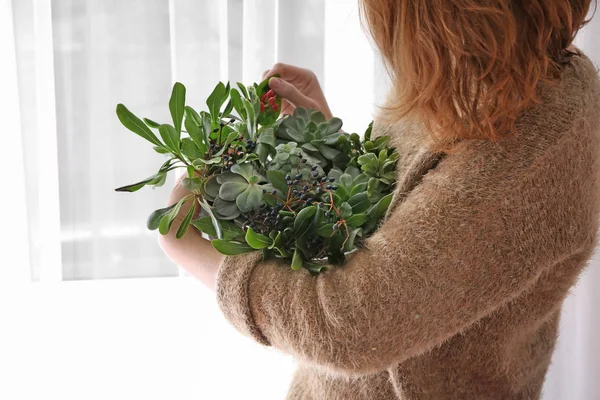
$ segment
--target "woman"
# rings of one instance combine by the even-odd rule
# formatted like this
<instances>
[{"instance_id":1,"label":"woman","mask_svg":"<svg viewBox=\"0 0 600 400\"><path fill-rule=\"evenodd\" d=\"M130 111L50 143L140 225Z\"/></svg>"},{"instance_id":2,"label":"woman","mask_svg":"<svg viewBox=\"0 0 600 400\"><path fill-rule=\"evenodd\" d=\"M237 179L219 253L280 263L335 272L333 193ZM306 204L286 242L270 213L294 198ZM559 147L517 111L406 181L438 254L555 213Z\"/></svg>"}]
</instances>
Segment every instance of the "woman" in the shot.
<instances>
[{"instance_id":1,"label":"woman","mask_svg":"<svg viewBox=\"0 0 600 400\"><path fill-rule=\"evenodd\" d=\"M315 277L285 268L276 260L262 261L255 254L222 258L198 234L191 232L179 241L168 235L161 242L168 255L216 291L219 304L232 324L261 343L294 355L300 363L289 392L289 399L457 399L538 399L556 340L562 302L589 259L596 243L599 211L600 87L597 72L590 60L570 45L588 13L591 0L541 0L513 1L439 0L423 2L403 0L362 0L362 15L393 76L393 88L375 124L374 135L390 134L400 155L396 193L385 222L360 251L350 256L344 266ZM287 100L287 113L295 106L313 106L332 116L313 73L278 63L266 75L281 74L281 79L270 79L271 87ZM170 205L186 193L178 186L169 200Z\"/></svg>"}]
</instances>

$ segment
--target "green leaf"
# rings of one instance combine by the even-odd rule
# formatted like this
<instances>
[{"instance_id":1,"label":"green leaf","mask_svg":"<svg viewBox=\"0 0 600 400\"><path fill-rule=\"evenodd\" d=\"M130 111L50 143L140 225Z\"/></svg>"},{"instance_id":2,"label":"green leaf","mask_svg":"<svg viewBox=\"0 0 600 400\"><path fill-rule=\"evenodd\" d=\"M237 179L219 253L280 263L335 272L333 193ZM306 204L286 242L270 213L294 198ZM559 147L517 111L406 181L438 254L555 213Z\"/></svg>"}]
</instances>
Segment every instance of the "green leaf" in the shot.
<instances>
[{"instance_id":1,"label":"green leaf","mask_svg":"<svg viewBox=\"0 0 600 400\"><path fill-rule=\"evenodd\" d=\"M246 118L246 113L240 93L235 89L231 89L230 94L231 101L233 105L234 108L240 117L244 119Z\"/></svg>"},{"instance_id":2,"label":"green leaf","mask_svg":"<svg viewBox=\"0 0 600 400\"><path fill-rule=\"evenodd\" d=\"M233 240L243 238L244 234L243 230L232 221L228 221L224 220L225 221L221 221L223 240Z\"/></svg>"},{"instance_id":3,"label":"green leaf","mask_svg":"<svg viewBox=\"0 0 600 400\"><path fill-rule=\"evenodd\" d=\"M152 128L158 129L161 124L158 123L152 120L145 118L143 118L144 123L149 127Z\"/></svg>"},{"instance_id":4,"label":"green leaf","mask_svg":"<svg viewBox=\"0 0 600 400\"><path fill-rule=\"evenodd\" d=\"M188 212L183 220L176 233L176 238L178 239L182 237L184 237L183 236L187 230L193 217L195 210L195 202L194 202L188 211Z\"/></svg>"},{"instance_id":5,"label":"green leaf","mask_svg":"<svg viewBox=\"0 0 600 400\"><path fill-rule=\"evenodd\" d=\"M246 86L239 82L237 82L237 85L240 90L240 91L243 95L243 96L247 98L248 96L248 92Z\"/></svg>"},{"instance_id":6,"label":"green leaf","mask_svg":"<svg viewBox=\"0 0 600 400\"><path fill-rule=\"evenodd\" d=\"M212 237L217 237L217 234L213 224L210 216L205 216L207 217L202 217L198 219L191 221L191 224L199 230L199 231L204 233Z\"/></svg>"},{"instance_id":7,"label":"green leaf","mask_svg":"<svg viewBox=\"0 0 600 400\"><path fill-rule=\"evenodd\" d=\"M216 86L212 93L208 96L206 103L208 107L211 117L212 121L216 121L219 119L219 115L220 109L224 102L227 96L226 86L220 81Z\"/></svg>"},{"instance_id":8,"label":"green leaf","mask_svg":"<svg viewBox=\"0 0 600 400\"><path fill-rule=\"evenodd\" d=\"M119 119L124 126L128 129L154 144L159 147L163 147L163 145L147 126L137 117L132 113L122 104L118 104L116 108L116 112Z\"/></svg>"},{"instance_id":9,"label":"green leaf","mask_svg":"<svg viewBox=\"0 0 600 400\"><path fill-rule=\"evenodd\" d=\"M368 215L366 214L353 214L353 215L349 217L346 221L349 227L356 228L364 224L368 219Z\"/></svg>"},{"instance_id":10,"label":"green leaf","mask_svg":"<svg viewBox=\"0 0 600 400\"><path fill-rule=\"evenodd\" d=\"M237 218L240 214L240 210L239 210L235 201L224 201L221 197L217 197L214 202L213 207L216 216L221 220L231 220Z\"/></svg>"},{"instance_id":11,"label":"green leaf","mask_svg":"<svg viewBox=\"0 0 600 400\"><path fill-rule=\"evenodd\" d=\"M186 107L185 110L186 115L185 120L185 126L188 133L190 137L194 142L200 151L203 155L207 152L208 146L205 141L203 131L202 121L198 114L190 107Z\"/></svg>"},{"instance_id":12,"label":"green leaf","mask_svg":"<svg viewBox=\"0 0 600 400\"><path fill-rule=\"evenodd\" d=\"M215 216L210 205L206 202L205 198L198 202L204 210L208 213L211 220L215 229L216 237L220 239L222 238L222 233L221 226L218 219Z\"/></svg>"},{"instance_id":13,"label":"green leaf","mask_svg":"<svg viewBox=\"0 0 600 400\"><path fill-rule=\"evenodd\" d=\"M347 252L353 250L355 247L355 243L356 237L361 235L362 234L362 230L361 228L357 228L350 231L350 235L343 250Z\"/></svg>"},{"instance_id":14,"label":"green leaf","mask_svg":"<svg viewBox=\"0 0 600 400\"><path fill-rule=\"evenodd\" d=\"M233 109L233 104L232 100L229 100L225 108L222 113L222 118L224 118L228 115L230 114Z\"/></svg>"},{"instance_id":15,"label":"green leaf","mask_svg":"<svg viewBox=\"0 0 600 400\"><path fill-rule=\"evenodd\" d=\"M185 110L185 105L186 89L184 85L178 82L176 82L173 87L172 94L169 103L169 107L172 118L176 132L180 135L181 131L182 123Z\"/></svg>"},{"instance_id":16,"label":"green leaf","mask_svg":"<svg viewBox=\"0 0 600 400\"><path fill-rule=\"evenodd\" d=\"M371 204L368 194L364 191L353 196L348 200L348 204L352 207L352 213L355 214L366 212L370 208Z\"/></svg>"},{"instance_id":17,"label":"green leaf","mask_svg":"<svg viewBox=\"0 0 600 400\"><path fill-rule=\"evenodd\" d=\"M351 197L364 191L367 190L367 183L365 182L363 183L358 183L360 184L353 183L354 185L352 188L352 189L349 194L349 197ZM360 175L363 176L365 175Z\"/></svg>"},{"instance_id":18,"label":"green leaf","mask_svg":"<svg viewBox=\"0 0 600 400\"><path fill-rule=\"evenodd\" d=\"M242 100L247 117L246 123L247 121L247 130L250 137L250 138L254 138L256 129L256 120L254 108L252 104L249 100L243 99Z\"/></svg>"},{"instance_id":19,"label":"green leaf","mask_svg":"<svg viewBox=\"0 0 600 400\"><path fill-rule=\"evenodd\" d=\"M256 174L254 169L252 165L248 163L244 164L236 164L231 167L231 172L240 175L246 179L248 182L252 176Z\"/></svg>"},{"instance_id":20,"label":"green leaf","mask_svg":"<svg viewBox=\"0 0 600 400\"><path fill-rule=\"evenodd\" d=\"M190 138L183 138L181 141L181 153L190 160L195 160L204 157L204 153L199 150L195 142Z\"/></svg>"},{"instance_id":21,"label":"green leaf","mask_svg":"<svg viewBox=\"0 0 600 400\"><path fill-rule=\"evenodd\" d=\"M301 253L297 247L294 251L294 252L291 265L291 269L294 270L299 270L301 269L303 264L303 260L301 254Z\"/></svg>"},{"instance_id":22,"label":"green leaf","mask_svg":"<svg viewBox=\"0 0 600 400\"><path fill-rule=\"evenodd\" d=\"M180 132L178 133L170 124L164 124L159 127L159 132L163 140L168 148L175 153L178 154L180 150Z\"/></svg>"},{"instance_id":23,"label":"green leaf","mask_svg":"<svg viewBox=\"0 0 600 400\"><path fill-rule=\"evenodd\" d=\"M321 226L317 229L317 233L318 235L326 238L331 236L333 233L333 227L334 223L329 223Z\"/></svg>"},{"instance_id":24,"label":"green leaf","mask_svg":"<svg viewBox=\"0 0 600 400\"><path fill-rule=\"evenodd\" d=\"M296 239L300 238L305 235L308 231L312 223L312 218L316 212L316 206L310 206L305 208L298 212L294 221L294 230Z\"/></svg>"},{"instance_id":25,"label":"green leaf","mask_svg":"<svg viewBox=\"0 0 600 400\"><path fill-rule=\"evenodd\" d=\"M177 204L174 204L168 207L156 210L150 214L150 215L147 220L147 228L150 230L154 230L158 229L160 221L162 217L169 213L176 205Z\"/></svg>"},{"instance_id":26,"label":"green leaf","mask_svg":"<svg viewBox=\"0 0 600 400\"><path fill-rule=\"evenodd\" d=\"M236 255L244 254L250 252L255 251L255 249L245 243L241 243L230 241L216 239L211 242L213 246L216 250L222 254L231 256Z\"/></svg>"},{"instance_id":27,"label":"green leaf","mask_svg":"<svg viewBox=\"0 0 600 400\"><path fill-rule=\"evenodd\" d=\"M162 154L168 154L172 152L170 150L165 148L166 147L153 146L153 148L157 153Z\"/></svg>"},{"instance_id":28,"label":"green leaf","mask_svg":"<svg viewBox=\"0 0 600 400\"><path fill-rule=\"evenodd\" d=\"M219 188L219 195L223 200L230 201L235 201L237 197L243 193L248 187L248 183L230 182L226 182Z\"/></svg>"},{"instance_id":29,"label":"green leaf","mask_svg":"<svg viewBox=\"0 0 600 400\"><path fill-rule=\"evenodd\" d=\"M222 240L235 240L244 237L244 232L232 221L223 220L219 221L222 231ZM190 223L200 231L212 237L217 237L217 233L215 229L210 216L206 216L192 221Z\"/></svg>"},{"instance_id":30,"label":"green leaf","mask_svg":"<svg viewBox=\"0 0 600 400\"><path fill-rule=\"evenodd\" d=\"M240 211L245 212L249 212L253 210L257 210L263 203L263 199L262 190L258 186L254 185L248 185L247 189L236 198L236 204Z\"/></svg>"},{"instance_id":31,"label":"green leaf","mask_svg":"<svg viewBox=\"0 0 600 400\"><path fill-rule=\"evenodd\" d=\"M339 183L347 188L351 188L352 187L353 179L351 175L346 173L343 173L339 179Z\"/></svg>"},{"instance_id":32,"label":"green leaf","mask_svg":"<svg viewBox=\"0 0 600 400\"><path fill-rule=\"evenodd\" d=\"M252 228L248 227L246 232L245 239L248 244L253 248L258 250L269 247L273 244L273 240L267 236L254 232Z\"/></svg>"},{"instance_id":33,"label":"green leaf","mask_svg":"<svg viewBox=\"0 0 600 400\"><path fill-rule=\"evenodd\" d=\"M367 212L368 218L367 222L363 228L366 234L376 228L378 224L380 219L384 216L391 202L393 196L392 192L379 200L380 201Z\"/></svg>"},{"instance_id":34,"label":"green leaf","mask_svg":"<svg viewBox=\"0 0 600 400\"><path fill-rule=\"evenodd\" d=\"M115 191L120 192L134 192L138 190L147 185L156 184L154 183L159 183L163 180L166 175L166 171L164 172L160 172L156 174L137 183L117 188Z\"/></svg>"},{"instance_id":35,"label":"green leaf","mask_svg":"<svg viewBox=\"0 0 600 400\"><path fill-rule=\"evenodd\" d=\"M276 170L267 171L267 176L269 181L273 186L274 188L278 190L282 193L287 194L288 188L285 178L284 172Z\"/></svg>"},{"instance_id":36,"label":"green leaf","mask_svg":"<svg viewBox=\"0 0 600 400\"><path fill-rule=\"evenodd\" d=\"M351 205L346 202L343 202L339 208L340 213L342 218L344 219L349 218L352 214L352 209Z\"/></svg>"},{"instance_id":37,"label":"green leaf","mask_svg":"<svg viewBox=\"0 0 600 400\"><path fill-rule=\"evenodd\" d=\"M171 211L162 217L159 223L159 230L160 234L165 235L168 233L175 218L178 214L182 206L189 198L194 195L188 195L179 200L175 205Z\"/></svg>"}]
</instances>

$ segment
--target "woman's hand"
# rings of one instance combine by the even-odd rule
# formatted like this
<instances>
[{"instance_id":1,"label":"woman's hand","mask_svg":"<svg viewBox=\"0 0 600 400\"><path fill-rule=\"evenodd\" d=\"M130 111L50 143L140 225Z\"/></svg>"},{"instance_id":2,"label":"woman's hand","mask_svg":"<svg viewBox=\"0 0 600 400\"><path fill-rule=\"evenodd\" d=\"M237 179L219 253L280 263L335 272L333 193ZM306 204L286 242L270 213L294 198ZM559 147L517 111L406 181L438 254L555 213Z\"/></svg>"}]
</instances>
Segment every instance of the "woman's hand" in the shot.
<instances>
[{"instance_id":1,"label":"woman's hand","mask_svg":"<svg viewBox=\"0 0 600 400\"><path fill-rule=\"evenodd\" d=\"M277 94L283 98L281 110L283 114L292 114L295 107L316 108L320 110L324 115L326 119L331 119L333 116L326 100L323 92L316 76L311 70L277 62L271 69L264 72L262 79L279 73L280 78L273 77L269 81L269 87Z\"/></svg>"},{"instance_id":2,"label":"woman's hand","mask_svg":"<svg viewBox=\"0 0 600 400\"><path fill-rule=\"evenodd\" d=\"M205 240L199 232L194 227L190 227L186 232L184 236L179 239L175 237L178 228L188 211L190 207L195 206L199 212L200 206L196 199L185 202L176 218L168 234L159 236L159 243L162 249L172 261L185 269L209 288L214 290L216 285L216 276L218 268L222 260L223 256L215 250L208 240ZM168 201L168 205L174 204L190 193L181 183L182 179L188 175L183 175L177 182L171 193Z\"/></svg>"}]
</instances>

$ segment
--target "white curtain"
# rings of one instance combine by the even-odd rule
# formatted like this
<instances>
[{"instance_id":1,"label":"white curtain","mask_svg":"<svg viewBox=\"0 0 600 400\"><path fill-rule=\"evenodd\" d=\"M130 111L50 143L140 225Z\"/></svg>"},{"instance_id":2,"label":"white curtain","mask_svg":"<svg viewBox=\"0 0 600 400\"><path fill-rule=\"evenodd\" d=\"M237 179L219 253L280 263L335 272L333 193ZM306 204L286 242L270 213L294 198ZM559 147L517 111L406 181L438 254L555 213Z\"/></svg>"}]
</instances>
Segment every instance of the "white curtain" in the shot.
<instances>
[{"instance_id":1,"label":"white curtain","mask_svg":"<svg viewBox=\"0 0 600 400\"><path fill-rule=\"evenodd\" d=\"M22 286L31 297L22 311L54 320L53 326L62 326L48 346L64 346L66 357L86 363L75 355L74 340L81 346L97 347L110 354L129 354L132 344L118 339L103 349L100 332L109 336L116 317L129 328L124 338L145 337L154 354L178 348L192 371L203 375L201 388L193 387L197 398L282 398L293 366L289 359L250 344L236 335L220 317L210 295L189 284L192 279L116 280L102 286L85 282L108 278L186 277L159 251L155 234L144 229L145 216L165 202L171 181L165 187L131 194L114 193L113 188L150 175L162 161L144 142L120 126L113 109L120 101L140 115L161 121L168 118L167 103L173 81L181 81L188 87L188 102L198 108L218 80L251 83L277 60L313 69L322 83L334 114L344 119L346 131L362 132L372 117L373 105L382 100L390 82L359 25L356 0L7 0L0 0L0 51L3 55L0 99L4 113L5 138L12 134L11 151L6 151L5 187L13 188L0 201L11 229L1 231L3 263L14 267L0 269L1 284L38 282L38 286ZM600 280L600 259L594 260L565 304L560 339L545 387L544 399L600 400L600 345L593 335L600 330L600 295L592 286ZM47 350L35 332L45 330L47 326L34 321L8 339L0 334L0 351L7 342L15 349L11 361L22 359L22 349L31 347L33 362L42 362ZM182 343L197 338L215 343L215 349L189 348L163 337L174 332L158 331L151 317L182 325ZM600 64L600 19L596 19L581 34L576 44ZM246 387L227 387L224 369L245 373ZM75 323L70 301L78 301L88 328ZM131 292L148 302L144 308L127 308ZM240 359L237 370L222 361L223 354ZM142 313L137 324L128 326L126 312ZM181 381L177 398L192 398ZM122 397L106 391L104 398L142 398L132 394ZM219 386L219 397L207 395L206 389ZM143 361L126 365L145 371ZM66 286L65 281L82 280L81 286ZM165 385L177 376L164 372ZM104 385L117 385L114 374ZM62 333L79 331L80 339ZM8 323L21 321L16 312ZM66 369L76 376L79 371L73 367ZM85 367L97 372L91 361ZM143 330L151 326L155 336ZM46 370L39 376L51 377Z\"/></svg>"}]
</instances>

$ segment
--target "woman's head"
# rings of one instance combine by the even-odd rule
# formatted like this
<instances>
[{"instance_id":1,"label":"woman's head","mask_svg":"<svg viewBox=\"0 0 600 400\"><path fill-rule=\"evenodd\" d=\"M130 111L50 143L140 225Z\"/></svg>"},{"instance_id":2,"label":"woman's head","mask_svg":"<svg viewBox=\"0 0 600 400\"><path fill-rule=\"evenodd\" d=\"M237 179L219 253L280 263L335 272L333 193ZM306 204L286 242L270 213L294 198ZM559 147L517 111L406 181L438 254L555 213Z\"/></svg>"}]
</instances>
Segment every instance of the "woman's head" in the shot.
<instances>
[{"instance_id":1,"label":"woman's head","mask_svg":"<svg viewBox=\"0 0 600 400\"><path fill-rule=\"evenodd\" d=\"M394 87L382 117L392 122L410 114L415 114L428 124L432 131L444 137L467 137L497 139L512 131L518 113L536 100L536 90L540 82L555 79L560 71L558 60L563 52L572 42L578 30L584 24L591 0L361 0L361 14L393 77Z\"/></svg>"}]
</instances>

